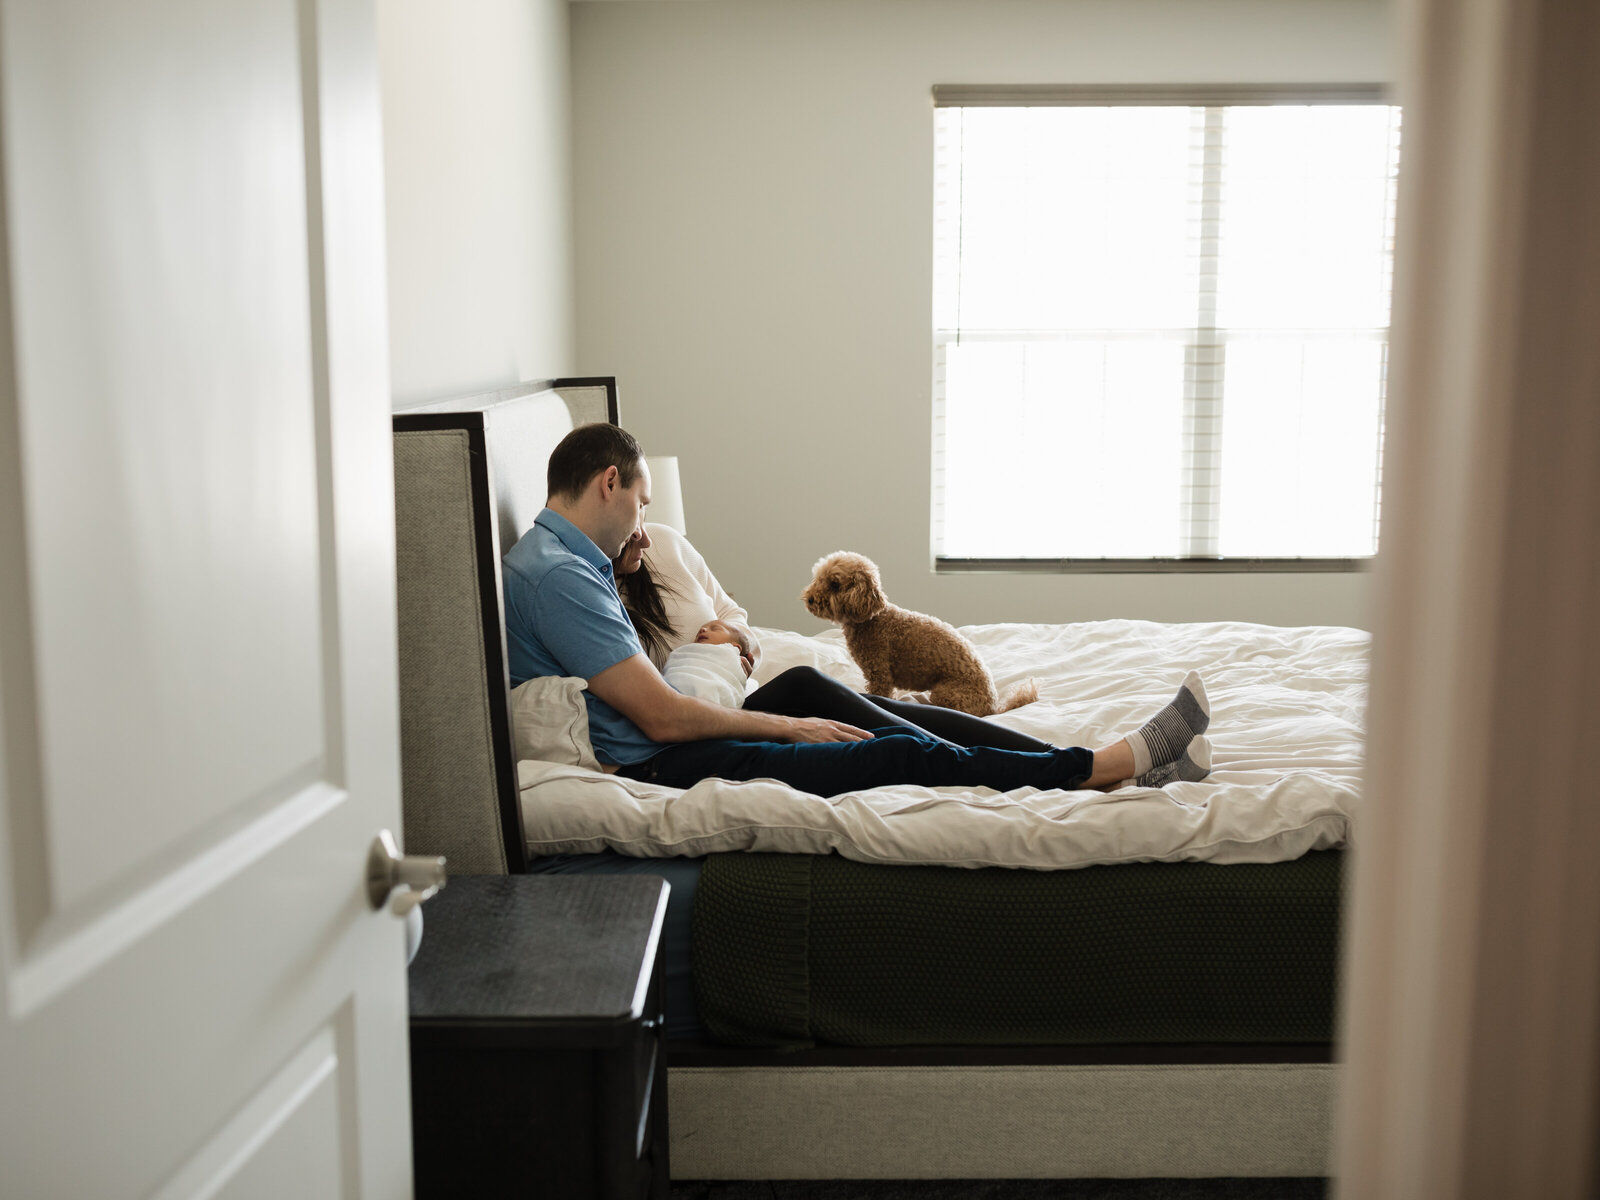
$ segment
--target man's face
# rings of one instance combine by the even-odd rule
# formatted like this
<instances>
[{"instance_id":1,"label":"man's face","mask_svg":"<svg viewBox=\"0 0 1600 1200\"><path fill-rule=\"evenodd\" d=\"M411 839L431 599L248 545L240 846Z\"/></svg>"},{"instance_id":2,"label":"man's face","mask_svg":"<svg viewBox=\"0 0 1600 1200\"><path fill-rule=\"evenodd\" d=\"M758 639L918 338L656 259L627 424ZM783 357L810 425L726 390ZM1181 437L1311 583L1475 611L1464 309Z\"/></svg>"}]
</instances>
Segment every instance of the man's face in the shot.
<instances>
[{"instance_id":1,"label":"man's face","mask_svg":"<svg viewBox=\"0 0 1600 1200\"><path fill-rule=\"evenodd\" d=\"M601 546L614 559L619 557L636 534L643 536L642 527L646 508L650 502L651 482L647 465L641 459L634 482L628 487L615 487L607 498L607 543Z\"/></svg>"},{"instance_id":2,"label":"man's face","mask_svg":"<svg viewBox=\"0 0 1600 1200\"><path fill-rule=\"evenodd\" d=\"M639 529L626 543L621 554L613 563L614 574L619 576L632 574L640 568L645 550L649 548L652 541L642 524Z\"/></svg>"}]
</instances>

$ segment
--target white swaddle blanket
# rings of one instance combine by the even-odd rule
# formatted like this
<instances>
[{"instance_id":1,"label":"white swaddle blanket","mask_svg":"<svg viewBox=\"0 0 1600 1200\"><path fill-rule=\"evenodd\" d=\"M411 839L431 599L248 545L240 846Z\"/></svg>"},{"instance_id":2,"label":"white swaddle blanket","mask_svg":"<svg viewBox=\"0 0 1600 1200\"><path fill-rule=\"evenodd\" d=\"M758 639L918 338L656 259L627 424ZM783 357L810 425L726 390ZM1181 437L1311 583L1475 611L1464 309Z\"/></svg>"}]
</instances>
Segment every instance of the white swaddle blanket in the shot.
<instances>
[{"instance_id":1,"label":"white swaddle blanket","mask_svg":"<svg viewBox=\"0 0 1600 1200\"><path fill-rule=\"evenodd\" d=\"M738 646L731 644L687 643L668 654L662 674L667 683L680 693L728 708L741 708L746 692L746 678Z\"/></svg>"}]
</instances>

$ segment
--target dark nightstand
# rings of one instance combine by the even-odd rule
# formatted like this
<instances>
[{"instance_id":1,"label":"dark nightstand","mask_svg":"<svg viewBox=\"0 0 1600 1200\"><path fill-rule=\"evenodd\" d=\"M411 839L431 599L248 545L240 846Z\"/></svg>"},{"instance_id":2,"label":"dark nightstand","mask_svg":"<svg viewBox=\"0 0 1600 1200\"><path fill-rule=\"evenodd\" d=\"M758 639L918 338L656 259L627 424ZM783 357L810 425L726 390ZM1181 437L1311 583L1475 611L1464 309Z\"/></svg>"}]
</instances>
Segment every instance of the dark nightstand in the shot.
<instances>
[{"instance_id":1,"label":"dark nightstand","mask_svg":"<svg viewBox=\"0 0 1600 1200\"><path fill-rule=\"evenodd\" d=\"M412 1099L416 1196L665 1198L669 1185L660 943L669 886L652 876L456 876L425 908L425 935L409 972Z\"/></svg>"}]
</instances>

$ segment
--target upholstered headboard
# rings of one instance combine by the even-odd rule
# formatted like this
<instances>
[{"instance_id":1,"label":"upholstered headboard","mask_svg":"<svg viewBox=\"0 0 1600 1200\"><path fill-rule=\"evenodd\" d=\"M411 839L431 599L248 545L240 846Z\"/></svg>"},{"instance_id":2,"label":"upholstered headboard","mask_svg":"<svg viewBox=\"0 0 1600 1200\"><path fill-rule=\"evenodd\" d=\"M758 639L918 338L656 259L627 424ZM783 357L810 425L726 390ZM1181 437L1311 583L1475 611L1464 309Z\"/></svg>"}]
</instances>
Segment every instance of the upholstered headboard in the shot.
<instances>
[{"instance_id":1,"label":"upholstered headboard","mask_svg":"<svg viewBox=\"0 0 1600 1200\"><path fill-rule=\"evenodd\" d=\"M446 855L454 873L506 873L527 869L513 749L500 572L500 557L532 523L546 499L546 467L551 449L571 428L590 421L619 420L614 378L543 381L403 410L394 416L403 811L406 853Z\"/></svg>"}]
</instances>

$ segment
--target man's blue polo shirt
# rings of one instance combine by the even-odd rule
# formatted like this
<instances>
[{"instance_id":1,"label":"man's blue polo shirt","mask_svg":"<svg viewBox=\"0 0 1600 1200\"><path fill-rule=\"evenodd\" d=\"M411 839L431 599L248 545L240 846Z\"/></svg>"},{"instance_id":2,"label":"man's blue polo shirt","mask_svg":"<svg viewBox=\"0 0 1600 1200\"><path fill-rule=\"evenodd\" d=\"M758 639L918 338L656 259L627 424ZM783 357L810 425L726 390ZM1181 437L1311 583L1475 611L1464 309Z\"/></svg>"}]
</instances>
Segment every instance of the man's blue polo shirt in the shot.
<instances>
[{"instance_id":1,"label":"man's blue polo shirt","mask_svg":"<svg viewBox=\"0 0 1600 1200\"><path fill-rule=\"evenodd\" d=\"M503 560L503 581L511 686L542 675L591 678L644 650L617 594L610 561L590 538L565 518L546 507ZM584 692L593 747L601 763L626 764L647 760L662 748L622 714L588 691Z\"/></svg>"}]
</instances>

